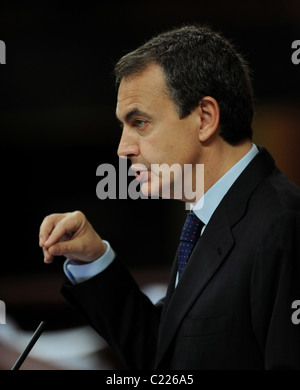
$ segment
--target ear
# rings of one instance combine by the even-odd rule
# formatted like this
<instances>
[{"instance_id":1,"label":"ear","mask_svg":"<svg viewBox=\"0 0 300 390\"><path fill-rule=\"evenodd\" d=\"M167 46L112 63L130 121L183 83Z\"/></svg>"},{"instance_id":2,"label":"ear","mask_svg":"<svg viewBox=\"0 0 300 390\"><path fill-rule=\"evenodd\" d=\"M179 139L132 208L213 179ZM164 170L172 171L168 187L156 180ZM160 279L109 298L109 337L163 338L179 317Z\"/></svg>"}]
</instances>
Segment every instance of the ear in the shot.
<instances>
[{"instance_id":1,"label":"ear","mask_svg":"<svg viewBox=\"0 0 300 390\"><path fill-rule=\"evenodd\" d=\"M219 105L215 99L209 96L202 99L199 103L198 107L196 109L198 113L200 121L199 122L199 138L200 142L204 142L210 139L214 135L215 135L218 129L219 129L220 113Z\"/></svg>"}]
</instances>

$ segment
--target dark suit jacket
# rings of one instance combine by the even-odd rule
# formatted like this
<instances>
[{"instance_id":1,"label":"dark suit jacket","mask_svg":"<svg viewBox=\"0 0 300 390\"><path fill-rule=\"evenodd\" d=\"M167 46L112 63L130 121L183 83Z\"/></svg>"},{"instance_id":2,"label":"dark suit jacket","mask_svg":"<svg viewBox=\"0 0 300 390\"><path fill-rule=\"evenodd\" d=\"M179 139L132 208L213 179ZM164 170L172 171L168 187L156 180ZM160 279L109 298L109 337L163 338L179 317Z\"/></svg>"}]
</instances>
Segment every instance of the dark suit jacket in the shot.
<instances>
[{"instance_id":1,"label":"dark suit jacket","mask_svg":"<svg viewBox=\"0 0 300 390\"><path fill-rule=\"evenodd\" d=\"M178 285L174 288L177 266L175 259L171 274L167 294L164 300L154 305L141 292L118 257L104 272L83 283L73 286L67 281L61 291L86 317L91 325L104 337L129 368L216 369L300 369L300 326L292 322L292 303L300 298L300 189L293 184L275 167L273 159L263 147L260 152L242 173L218 206L193 252Z\"/></svg>"}]
</instances>

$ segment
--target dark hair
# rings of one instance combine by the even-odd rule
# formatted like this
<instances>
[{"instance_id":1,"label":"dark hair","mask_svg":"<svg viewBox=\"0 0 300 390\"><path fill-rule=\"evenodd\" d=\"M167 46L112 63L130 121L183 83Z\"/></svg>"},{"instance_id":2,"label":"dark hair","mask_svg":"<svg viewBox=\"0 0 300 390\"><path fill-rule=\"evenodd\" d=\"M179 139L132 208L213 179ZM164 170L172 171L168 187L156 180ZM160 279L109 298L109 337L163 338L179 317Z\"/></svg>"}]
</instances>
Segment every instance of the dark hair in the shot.
<instances>
[{"instance_id":1,"label":"dark hair","mask_svg":"<svg viewBox=\"0 0 300 390\"><path fill-rule=\"evenodd\" d=\"M179 28L159 34L135 50L122 57L114 67L117 87L123 78L139 74L152 63L159 63L164 73L170 96L174 102L181 119L189 115L203 97L210 96L216 99L220 108L220 134L229 144L236 144L243 140L252 138L252 119L254 111L254 105L253 92L247 64L241 55L237 53L232 44L226 39L206 26L197 26L193 25Z\"/></svg>"}]
</instances>

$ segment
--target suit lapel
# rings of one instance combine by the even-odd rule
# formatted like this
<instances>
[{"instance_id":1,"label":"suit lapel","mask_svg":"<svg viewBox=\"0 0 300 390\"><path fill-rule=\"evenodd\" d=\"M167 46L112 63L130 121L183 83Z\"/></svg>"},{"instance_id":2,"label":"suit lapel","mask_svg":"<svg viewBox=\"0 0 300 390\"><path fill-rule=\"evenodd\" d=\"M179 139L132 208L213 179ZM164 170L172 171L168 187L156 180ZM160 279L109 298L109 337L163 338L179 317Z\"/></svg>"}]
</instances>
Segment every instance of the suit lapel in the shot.
<instances>
[{"instance_id":1,"label":"suit lapel","mask_svg":"<svg viewBox=\"0 0 300 390\"><path fill-rule=\"evenodd\" d=\"M264 148L260 148L260 152L252 161L233 185L217 208L194 249L178 284L176 288L174 288L177 270L177 253L174 261L170 279L165 303L162 314L156 362L156 367L158 366L173 338L182 320L200 294L218 269L224 261L234 245L234 239L231 232L232 227L245 213L248 200L252 193L261 181L271 172L274 167L274 160Z\"/></svg>"},{"instance_id":2,"label":"suit lapel","mask_svg":"<svg viewBox=\"0 0 300 390\"><path fill-rule=\"evenodd\" d=\"M194 249L175 290L174 286L176 278L177 269L176 265L177 261L174 261L173 269L171 275L168 291L162 318L159 346L157 357L157 364L164 354L183 318L219 267L234 244L230 228L222 215L218 229L212 237L209 231L205 230ZM210 241L214 237L218 237L218 240Z\"/></svg>"}]
</instances>

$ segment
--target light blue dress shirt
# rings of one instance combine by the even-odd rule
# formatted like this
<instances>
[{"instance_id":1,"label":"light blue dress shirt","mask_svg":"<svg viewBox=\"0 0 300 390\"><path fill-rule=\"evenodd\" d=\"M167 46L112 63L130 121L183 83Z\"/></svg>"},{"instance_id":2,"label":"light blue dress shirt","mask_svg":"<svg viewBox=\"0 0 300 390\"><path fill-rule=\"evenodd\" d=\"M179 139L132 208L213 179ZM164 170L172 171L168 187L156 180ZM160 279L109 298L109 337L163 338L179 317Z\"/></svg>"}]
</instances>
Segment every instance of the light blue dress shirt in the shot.
<instances>
[{"instance_id":1,"label":"light blue dress shirt","mask_svg":"<svg viewBox=\"0 0 300 390\"><path fill-rule=\"evenodd\" d=\"M257 146L253 144L251 150L241 159L223 176L211 187L195 205L193 209L194 212L197 216L204 224L201 234L202 234L211 217L221 201L233 184L251 161L259 152ZM115 253L108 242L104 241L107 247L105 254L95 261L83 265L79 265L67 259L64 264L64 271L70 281L74 284L82 282L90 278L103 271L111 264L115 257ZM196 206L200 204L201 208Z\"/></svg>"}]
</instances>

